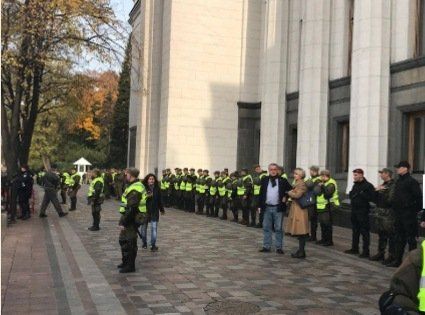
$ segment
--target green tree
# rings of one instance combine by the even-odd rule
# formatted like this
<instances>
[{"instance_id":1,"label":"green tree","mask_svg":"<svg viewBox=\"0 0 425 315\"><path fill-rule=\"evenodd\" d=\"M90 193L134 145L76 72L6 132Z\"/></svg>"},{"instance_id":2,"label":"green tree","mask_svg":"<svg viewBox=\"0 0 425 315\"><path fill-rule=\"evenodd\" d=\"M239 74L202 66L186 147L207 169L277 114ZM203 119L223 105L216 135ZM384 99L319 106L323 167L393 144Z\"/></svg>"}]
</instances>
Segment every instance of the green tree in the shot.
<instances>
[{"instance_id":1,"label":"green tree","mask_svg":"<svg viewBox=\"0 0 425 315\"><path fill-rule=\"evenodd\" d=\"M129 38L125 53L125 58L123 62L118 85L118 97L114 109L112 123L112 127L109 158L108 163L111 167L125 168L127 163L127 158L128 126L130 95L130 83L131 61L131 42Z\"/></svg>"}]
</instances>

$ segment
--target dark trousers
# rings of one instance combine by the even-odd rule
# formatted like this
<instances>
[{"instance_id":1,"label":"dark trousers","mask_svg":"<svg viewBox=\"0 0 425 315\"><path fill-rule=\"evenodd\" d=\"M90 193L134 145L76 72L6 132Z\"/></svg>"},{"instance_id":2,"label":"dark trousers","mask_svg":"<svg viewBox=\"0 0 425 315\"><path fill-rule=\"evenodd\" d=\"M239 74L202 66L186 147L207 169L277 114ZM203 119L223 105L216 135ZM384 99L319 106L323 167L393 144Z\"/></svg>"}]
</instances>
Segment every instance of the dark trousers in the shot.
<instances>
[{"instance_id":1,"label":"dark trousers","mask_svg":"<svg viewBox=\"0 0 425 315\"><path fill-rule=\"evenodd\" d=\"M320 222L321 232L322 241L326 244L332 244L333 242L333 224L332 211L326 211L319 213L316 212L316 232L317 230L317 224L318 220ZM358 247L358 241L357 243L357 249ZM363 238L363 242L364 244L364 240Z\"/></svg>"},{"instance_id":2,"label":"dark trousers","mask_svg":"<svg viewBox=\"0 0 425 315\"><path fill-rule=\"evenodd\" d=\"M233 216L233 221L238 221L239 203L239 198L237 197L233 197L231 204L231 208Z\"/></svg>"},{"instance_id":3,"label":"dark trousers","mask_svg":"<svg viewBox=\"0 0 425 315\"><path fill-rule=\"evenodd\" d=\"M318 214L315 206L313 206L308 208L309 217L310 225L310 236L311 240L316 240L317 238L318 218ZM323 238L323 225L321 222L322 240Z\"/></svg>"},{"instance_id":4,"label":"dark trousers","mask_svg":"<svg viewBox=\"0 0 425 315\"><path fill-rule=\"evenodd\" d=\"M220 216L219 215L219 211L222 204L222 199L224 198L218 195L217 194L215 198L214 211L213 216L216 217Z\"/></svg>"},{"instance_id":5,"label":"dark trousers","mask_svg":"<svg viewBox=\"0 0 425 315\"><path fill-rule=\"evenodd\" d=\"M138 248L137 245L137 238L133 238L129 239L119 239L119 243L121 248L122 256L122 260L123 266L124 268L135 269L135 262L137 255Z\"/></svg>"},{"instance_id":6,"label":"dark trousers","mask_svg":"<svg viewBox=\"0 0 425 315\"><path fill-rule=\"evenodd\" d=\"M185 203L184 210L190 212L194 212L195 208L194 201L194 196L193 191L185 191L184 194L184 201Z\"/></svg>"},{"instance_id":7,"label":"dark trousers","mask_svg":"<svg viewBox=\"0 0 425 315\"><path fill-rule=\"evenodd\" d=\"M360 235L362 236L363 246L363 252L367 253L369 252L370 238L370 230L369 217L369 213L365 211L357 212L353 209L351 214L352 232L352 249L358 250L359 248Z\"/></svg>"},{"instance_id":8,"label":"dark trousers","mask_svg":"<svg viewBox=\"0 0 425 315\"><path fill-rule=\"evenodd\" d=\"M242 213L242 215L243 221L249 224L249 217L251 209L251 200L248 196L244 199L243 197L240 197L240 202Z\"/></svg>"},{"instance_id":9,"label":"dark trousers","mask_svg":"<svg viewBox=\"0 0 425 315\"><path fill-rule=\"evenodd\" d=\"M53 205L58 214L59 214L63 213L62 209L59 203L59 201L57 197L57 193L56 190L46 189L45 188L45 192L40 209L40 214L45 214L46 209L50 202L52 202Z\"/></svg>"},{"instance_id":10,"label":"dark trousers","mask_svg":"<svg viewBox=\"0 0 425 315\"><path fill-rule=\"evenodd\" d=\"M96 228L99 228L100 221L101 217L101 213L100 215L102 209L100 204L92 204L91 207L92 210L93 224L92 226Z\"/></svg>"},{"instance_id":11,"label":"dark trousers","mask_svg":"<svg viewBox=\"0 0 425 315\"><path fill-rule=\"evenodd\" d=\"M207 198L207 208L206 212L207 216L212 216L214 215L215 199L216 199L215 195L209 195Z\"/></svg>"},{"instance_id":12,"label":"dark trousers","mask_svg":"<svg viewBox=\"0 0 425 315\"><path fill-rule=\"evenodd\" d=\"M379 231L378 234L379 237L378 242L378 253L383 254L384 256L386 249L388 243L388 252L390 257L395 257L395 248L396 244L395 242L395 238L392 233L390 233L383 231Z\"/></svg>"},{"instance_id":13,"label":"dark trousers","mask_svg":"<svg viewBox=\"0 0 425 315\"><path fill-rule=\"evenodd\" d=\"M197 212L199 213L203 213L204 211L205 197L205 193L201 194L202 193L198 193L196 196L197 206Z\"/></svg>"},{"instance_id":14,"label":"dark trousers","mask_svg":"<svg viewBox=\"0 0 425 315\"><path fill-rule=\"evenodd\" d=\"M258 195L254 195L252 199L250 214L251 214L251 226L252 226L256 225L257 211L258 211L259 203L259 197Z\"/></svg>"},{"instance_id":15,"label":"dark trousers","mask_svg":"<svg viewBox=\"0 0 425 315\"><path fill-rule=\"evenodd\" d=\"M18 196L19 206L21 210L21 214L22 218L29 218L30 216L30 215L29 196L24 195L20 195Z\"/></svg>"},{"instance_id":16,"label":"dark trousers","mask_svg":"<svg viewBox=\"0 0 425 315\"><path fill-rule=\"evenodd\" d=\"M418 234L418 230L416 217L415 212L408 209L403 209L401 213L406 213L411 215L405 216L396 216L396 223L395 227L396 233L395 232L396 249L396 261L401 262L403 257L406 244L407 243L410 251L417 248L416 238Z\"/></svg>"},{"instance_id":17,"label":"dark trousers","mask_svg":"<svg viewBox=\"0 0 425 315\"><path fill-rule=\"evenodd\" d=\"M67 189L61 188L60 193L62 201L62 204L66 204L67 202Z\"/></svg>"},{"instance_id":18,"label":"dark trousers","mask_svg":"<svg viewBox=\"0 0 425 315\"><path fill-rule=\"evenodd\" d=\"M221 218L223 219L227 219L228 202L228 198L227 196L223 196L222 198L221 196L221 206L223 211L222 214Z\"/></svg>"}]
</instances>

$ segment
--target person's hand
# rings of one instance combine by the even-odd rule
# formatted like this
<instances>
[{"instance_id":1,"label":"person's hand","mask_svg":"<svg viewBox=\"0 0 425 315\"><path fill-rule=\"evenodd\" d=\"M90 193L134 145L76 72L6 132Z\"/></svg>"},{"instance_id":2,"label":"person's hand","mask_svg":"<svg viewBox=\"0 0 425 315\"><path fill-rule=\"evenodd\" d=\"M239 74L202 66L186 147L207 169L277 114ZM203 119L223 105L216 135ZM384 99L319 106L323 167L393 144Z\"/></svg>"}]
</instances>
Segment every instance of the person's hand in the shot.
<instances>
[{"instance_id":1,"label":"person's hand","mask_svg":"<svg viewBox=\"0 0 425 315\"><path fill-rule=\"evenodd\" d=\"M420 224L421 228L425 228L425 221L422 221Z\"/></svg>"},{"instance_id":2,"label":"person's hand","mask_svg":"<svg viewBox=\"0 0 425 315\"><path fill-rule=\"evenodd\" d=\"M160 211L161 215L165 215L165 211L163 210Z\"/></svg>"},{"instance_id":3,"label":"person's hand","mask_svg":"<svg viewBox=\"0 0 425 315\"><path fill-rule=\"evenodd\" d=\"M282 201L284 204L287 200L286 196L285 195L282 199Z\"/></svg>"},{"instance_id":4,"label":"person's hand","mask_svg":"<svg viewBox=\"0 0 425 315\"><path fill-rule=\"evenodd\" d=\"M257 211L259 213L261 213L261 208L258 208Z\"/></svg>"},{"instance_id":5,"label":"person's hand","mask_svg":"<svg viewBox=\"0 0 425 315\"><path fill-rule=\"evenodd\" d=\"M126 228L124 226L120 225L118 227L120 231L122 231Z\"/></svg>"},{"instance_id":6,"label":"person's hand","mask_svg":"<svg viewBox=\"0 0 425 315\"><path fill-rule=\"evenodd\" d=\"M243 197L244 200L248 198L247 197L245 194Z\"/></svg>"}]
</instances>

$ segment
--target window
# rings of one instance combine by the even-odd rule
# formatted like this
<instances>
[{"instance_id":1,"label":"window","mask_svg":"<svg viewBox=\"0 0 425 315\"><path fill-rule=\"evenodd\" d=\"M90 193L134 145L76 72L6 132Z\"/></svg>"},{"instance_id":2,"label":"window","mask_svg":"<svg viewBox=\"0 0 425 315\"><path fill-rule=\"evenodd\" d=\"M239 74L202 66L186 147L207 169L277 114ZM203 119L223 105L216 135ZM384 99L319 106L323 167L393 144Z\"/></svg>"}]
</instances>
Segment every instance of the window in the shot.
<instances>
[{"instance_id":1,"label":"window","mask_svg":"<svg viewBox=\"0 0 425 315\"><path fill-rule=\"evenodd\" d=\"M425 55L425 0L416 0L417 4L416 6L416 10L417 16L416 14L415 36L415 56L413 57L418 57L424 55Z\"/></svg>"},{"instance_id":2,"label":"window","mask_svg":"<svg viewBox=\"0 0 425 315\"><path fill-rule=\"evenodd\" d=\"M336 172L340 173L343 172L348 172L349 154L349 121L343 121L338 123L337 130L337 147Z\"/></svg>"},{"instance_id":3,"label":"window","mask_svg":"<svg viewBox=\"0 0 425 315\"><path fill-rule=\"evenodd\" d=\"M289 154L288 169L285 169L285 172L288 174L292 172L297 166L297 126L295 125L290 128L290 148L289 146L290 151Z\"/></svg>"},{"instance_id":4,"label":"window","mask_svg":"<svg viewBox=\"0 0 425 315\"><path fill-rule=\"evenodd\" d=\"M84 165L79 165L79 172L84 173Z\"/></svg>"},{"instance_id":5,"label":"window","mask_svg":"<svg viewBox=\"0 0 425 315\"><path fill-rule=\"evenodd\" d=\"M137 127L131 127L129 131L129 151L128 166L130 167L134 167L135 165L136 146Z\"/></svg>"},{"instance_id":6,"label":"window","mask_svg":"<svg viewBox=\"0 0 425 315\"><path fill-rule=\"evenodd\" d=\"M415 173L423 173L425 169L424 165L425 163L425 111L419 111L419 112L408 113L408 130L407 134L408 154L407 153L408 160L412 167L412 171Z\"/></svg>"}]
</instances>

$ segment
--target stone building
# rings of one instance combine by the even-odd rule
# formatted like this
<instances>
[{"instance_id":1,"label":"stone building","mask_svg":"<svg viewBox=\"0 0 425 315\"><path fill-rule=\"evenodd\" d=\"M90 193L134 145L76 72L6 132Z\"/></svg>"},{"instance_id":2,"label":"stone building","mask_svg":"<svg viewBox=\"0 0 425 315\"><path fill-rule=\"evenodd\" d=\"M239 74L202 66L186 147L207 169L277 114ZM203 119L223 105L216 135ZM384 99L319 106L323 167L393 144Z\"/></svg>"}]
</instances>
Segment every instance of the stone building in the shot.
<instances>
[{"instance_id":1,"label":"stone building","mask_svg":"<svg viewBox=\"0 0 425 315\"><path fill-rule=\"evenodd\" d=\"M410 160L415 173L424 173L425 152L425 0L137 0L130 14L132 29L132 63L129 144L129 164L140 168L142 173L175 166L215 169L250 167L256 162L266 167L269 162L278 162L290 170L297 166L305 168L311 165L329 168L339 182L343 191L350 185L352 168L362 167L373 184L378 183L378 169L393 165L401 159Z\"/></svg>"}]
</instances>

